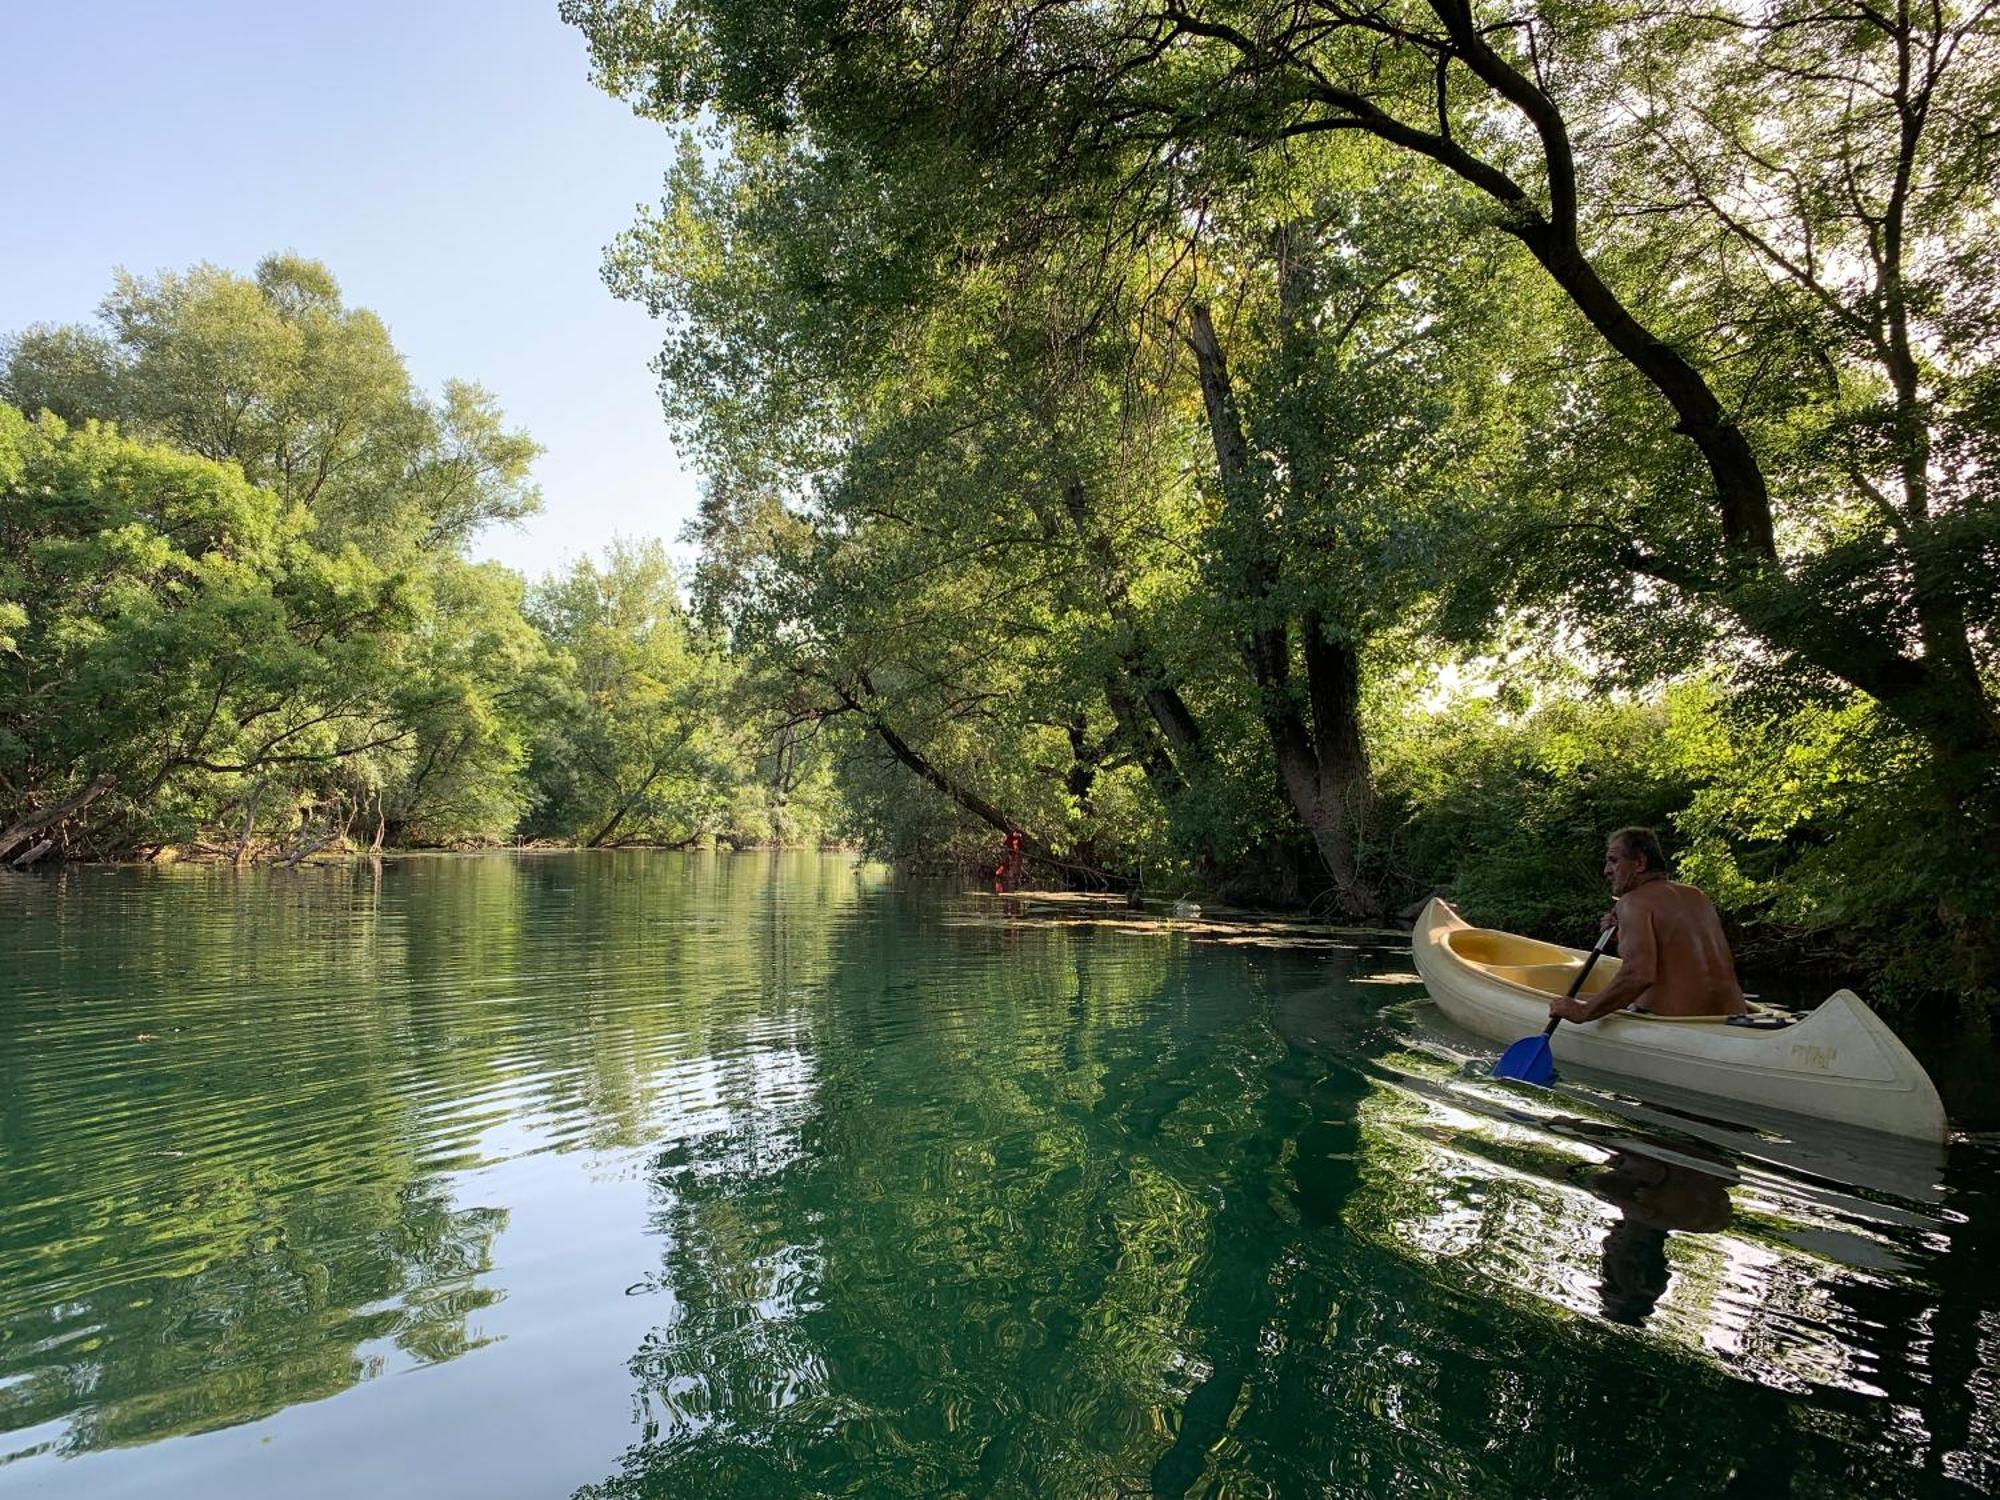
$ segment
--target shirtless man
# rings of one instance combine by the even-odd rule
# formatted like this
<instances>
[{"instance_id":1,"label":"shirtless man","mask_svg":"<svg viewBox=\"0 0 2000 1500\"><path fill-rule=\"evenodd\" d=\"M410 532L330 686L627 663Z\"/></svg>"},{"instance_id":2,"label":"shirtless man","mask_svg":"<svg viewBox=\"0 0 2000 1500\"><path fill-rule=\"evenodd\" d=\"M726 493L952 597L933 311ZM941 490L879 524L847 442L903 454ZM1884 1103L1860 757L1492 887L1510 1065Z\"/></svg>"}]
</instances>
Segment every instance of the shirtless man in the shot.
<instances>
[{"instance_id":1,"label":"shirtless man","mask_svg":"<svg viewBox=\"0 0 2000 1500\"><path fill-rule=\"evenodd\" d=\"M1616 901L1604 924L1617 926L1620 966L1615 979L1598 994L1551 1000L1550 1014L1574 1022L1589 1022L1627 1006L1665 1017L1745 1014L1748 1008L1735 975L1732 957L1714 906L1699 889L1672 881L1657 836L1648 828L1625 828L1610 836L1603 869Z\"/></svg>"}]
</instances>

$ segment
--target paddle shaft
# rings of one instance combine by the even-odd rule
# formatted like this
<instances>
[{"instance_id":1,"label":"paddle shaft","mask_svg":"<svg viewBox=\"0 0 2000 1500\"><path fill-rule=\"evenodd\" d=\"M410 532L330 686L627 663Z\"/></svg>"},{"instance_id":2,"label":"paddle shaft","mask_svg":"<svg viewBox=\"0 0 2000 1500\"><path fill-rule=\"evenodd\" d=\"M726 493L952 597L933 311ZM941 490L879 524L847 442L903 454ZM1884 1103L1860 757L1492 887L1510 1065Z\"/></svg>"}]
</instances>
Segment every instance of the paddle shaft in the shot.
<instances>
[{"instance_id":1,"label":"paddle shaft","mask_svg":"<svg viewBox=\"0 0 2000 1500\"><path fill-rule=\"evenodd\" d=\"M1603 929L1597 942L1587 957L1582 967L1566 992L1565 999L1572 999L1577 995L1594 965L1607 948L1616 931L1615 926ZM1562 1016L1552 1016L1543 1032L1543 1036L1551 1036L1563 1020Z\"/></svg>"}]
</instances>

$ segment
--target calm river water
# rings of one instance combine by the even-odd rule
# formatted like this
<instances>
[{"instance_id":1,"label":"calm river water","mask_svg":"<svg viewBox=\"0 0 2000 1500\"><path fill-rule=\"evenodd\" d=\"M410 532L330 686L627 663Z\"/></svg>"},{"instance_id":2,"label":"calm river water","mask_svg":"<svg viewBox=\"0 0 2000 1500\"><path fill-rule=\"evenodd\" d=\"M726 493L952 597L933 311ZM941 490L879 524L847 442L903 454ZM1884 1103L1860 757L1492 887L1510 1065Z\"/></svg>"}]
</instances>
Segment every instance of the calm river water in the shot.
<instances>
[{"instance_id":1,"label":"calm river water","mask_svg":"<svg viewBox=\"0 0 2000 1500\"><path fill-rule=\"evenodd\" d=\"M1314 949L1271 947L1257 930L1130 930L1121 911L903 886L841 857L608 854L417 859L288 873L204 869L87 871L0 885L0 1494L107 1497L1014 1495L1968 1495L2000 1488L2000 1147L1979 1136L1936 1156L1731 1126L1573 1082L1546 1096L1485 1081L1491 1053L1441 1030L1394 939L1326 935ZM1963 1101L1988 1082L1961 1055L1945 1086Z\"/></svg>"}]
</instances>

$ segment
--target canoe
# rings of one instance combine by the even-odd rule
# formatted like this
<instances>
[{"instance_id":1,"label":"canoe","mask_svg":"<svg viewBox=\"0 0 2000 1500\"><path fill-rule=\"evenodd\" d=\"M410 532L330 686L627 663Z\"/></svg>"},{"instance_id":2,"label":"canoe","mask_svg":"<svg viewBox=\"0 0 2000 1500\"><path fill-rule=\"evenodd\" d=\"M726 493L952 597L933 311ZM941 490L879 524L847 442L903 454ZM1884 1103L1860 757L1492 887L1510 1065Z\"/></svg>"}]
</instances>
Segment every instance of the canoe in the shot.
<instances>
[{"instance_id":1,"label":"canoe","mask_svg":"<svg viewBox=\"0 0 2000 1500\"><path fill-rule=\"evenodd\" d=\"M1808 1014L1795 1015L1758 1008L1745 1024L1718 1018L1661 1018L1619 1011L1593 1022L1558 1026L1551 1043L1558 1062L1895 1135L1931 1141L1944 1140L1948 1125L1938 1093L1919 1062L1870 1008L1851 991L1841 989ZM1441 899L1432 898L1419 916L1412 935L1415 964L1437 1006L1454 1024L1491 1040L1508 1043L1536 1034L1546 1025L1548 1000L1565 992L1588 953L1470 924ZM1616 976L1618 959L1605 957L1588 976L1582 992L1598 993Z\"/></svg>"}]
</instances>

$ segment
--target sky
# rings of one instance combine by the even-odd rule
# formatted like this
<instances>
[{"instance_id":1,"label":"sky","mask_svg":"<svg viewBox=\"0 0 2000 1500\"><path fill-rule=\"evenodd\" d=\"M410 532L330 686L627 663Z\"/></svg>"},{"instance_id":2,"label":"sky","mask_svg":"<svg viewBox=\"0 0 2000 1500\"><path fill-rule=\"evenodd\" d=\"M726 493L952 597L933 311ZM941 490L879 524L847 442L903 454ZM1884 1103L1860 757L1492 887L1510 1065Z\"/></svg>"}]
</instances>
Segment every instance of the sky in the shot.
<instances>
[{"instance_id":1,"label":"sky","mask_svg":"<svg viewBox=\"0 0 2000 1500\"><path fill-rule=\"evenodd\" d=\"M266 253L291 250L327 263L349 303L382 316L417 383L434 392L447 376L479 381L546 450L536 469L546 509L517 530L489 530L473 550L536 575L620 537L678 537L698 494L668 439L649 362L662 337L641 306L615 300L598 279L603 247L658 195L672 153L669 133L590 85L582 36L558 20L555 0L321 0L155 0L151 3L0 0L0 89L13 152L0 231L0 335L34 323L90 320L119 266L143 275L207 261L247 274Z\"/></svg>"}]
</instances>

